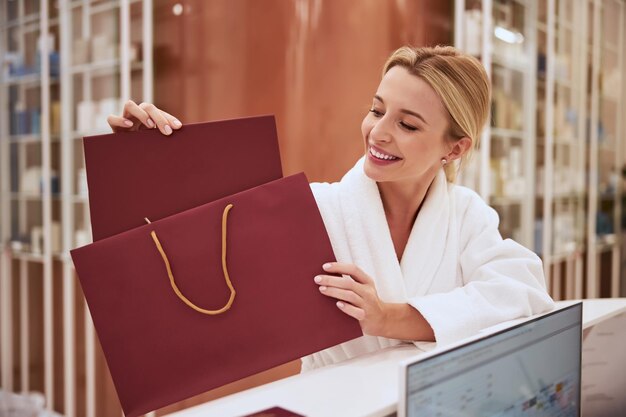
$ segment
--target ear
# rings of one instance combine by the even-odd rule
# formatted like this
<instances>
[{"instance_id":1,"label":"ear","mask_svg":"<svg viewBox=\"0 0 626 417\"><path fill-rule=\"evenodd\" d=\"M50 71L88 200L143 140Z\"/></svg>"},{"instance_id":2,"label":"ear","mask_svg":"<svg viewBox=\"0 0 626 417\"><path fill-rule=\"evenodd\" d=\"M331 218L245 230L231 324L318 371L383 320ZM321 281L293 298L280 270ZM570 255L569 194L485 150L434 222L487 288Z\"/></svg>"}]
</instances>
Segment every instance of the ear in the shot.
<instances>
[{"instance_id":1,"label":"ear","mask_svg":"<svg viewBox=\"0 0 626 417\"><path fill-rule=\"evenodd\" d=\"M472 148L473 142L471 138L467 137L463 137L453 143L449 152L446 156L447 161L451 161L456 160L460 158Z\"/></svg>"}]
</instances>

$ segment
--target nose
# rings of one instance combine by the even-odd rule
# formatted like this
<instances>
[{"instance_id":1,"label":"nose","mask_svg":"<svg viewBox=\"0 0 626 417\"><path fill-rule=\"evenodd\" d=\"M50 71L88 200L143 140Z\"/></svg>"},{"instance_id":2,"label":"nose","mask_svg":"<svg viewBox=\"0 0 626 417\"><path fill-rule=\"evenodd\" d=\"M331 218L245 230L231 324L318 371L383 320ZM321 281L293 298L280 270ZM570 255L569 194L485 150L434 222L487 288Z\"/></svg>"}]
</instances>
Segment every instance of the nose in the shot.
<instances>
[{"instance_id":1,"label":"nose","mask_svg":"<svg viewBox=\"0 0 626 417\"><path fill-rule=\"evenodd\" d=\"M391 141L392 137L391 132L391 128L387 120L386 115L381 118L376 120L370 132L370 138L377 142L387 142Z\"/></svg>"}]
</instances>

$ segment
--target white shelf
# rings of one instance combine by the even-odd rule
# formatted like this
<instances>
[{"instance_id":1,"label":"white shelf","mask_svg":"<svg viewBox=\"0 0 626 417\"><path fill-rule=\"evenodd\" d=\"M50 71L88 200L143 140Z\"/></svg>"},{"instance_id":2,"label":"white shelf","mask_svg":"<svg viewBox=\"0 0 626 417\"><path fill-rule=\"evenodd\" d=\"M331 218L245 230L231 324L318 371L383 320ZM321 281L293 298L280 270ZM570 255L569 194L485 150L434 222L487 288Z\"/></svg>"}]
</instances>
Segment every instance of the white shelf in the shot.
<instances>
[{"instance_id":1,"label":"white shelf","mask_svg":"<svg viewBox=\"0 0 626 417\"><path fill-rule=\"evenodd\" d=\"M489 200L489 205L501 206L520 205L524 203L525 196L496 196L492 195Z\"/></svg>"},{"instance_id":2,"label":"white shelf","mask_svg":"<svg viewBox=\"0 0 626 417\"><path fill-rule=\"evenodd\" d=\"M491 137L508 138L513 139L524 140L525 136L525 132L518 130L512 129L508 129L496 127L490 127Z\"/></svg>"},{"instance_id":3,"label":"white shelf","mask_svg":"<svg viewBox=\"0 0 626 417\"><path fill-rule=\"evenodd\" d=\"M528 60L524 59L514 58L505 57L495 53L492 56L492 60L493 64L506 69L514 70L518 72L525 73L529 71L530 67Z\"/></svg>"},{"instance_id":4,"label":"white shelf","mask_svg":"<svg viewBox=\"0 0 626 417\"><path fill-rule=\"evenodd\" d=\"M19 250L11 250L10 253L12 258L29 262L42 263L46 260L46 256L42 253L35 253L27 251ZM51 256L52 259L61 261L72 260L68 255L61 253L53 253Z\"/></svg>"},{"instance_id":5,"label":"white shelf","mask_svg":"<svg viewBox=\"0 0 626 417\"><path fill-rule=\"evenodd\" d=\"M573 87L571 80L567 78L555 76L554 79L555 84L561 87L569 89L572 89ZM545 74L538 74L538 76L537 81L543 85L545 85L546 80L545 78Z\"/></svg>"},{"instance_id":6,"label":"white shelf","mask_svg":"<svg viewBox=\"0 0 626 417\"><path fill-rule=\"evenodd\" d=\"M586 198L588 193L584 192L569 192L567 193L557 193L553 194L552 199L557 201L554 202L559 202L565 200L582 200ZM543 193L537 193L537 198L541 199L545 198L544 197Z\"/></svg>"},{"instance_id":7,"label":"white shelf","mask_svg":"<svg viewBox=\"0 0 626 417\"><path fill-rule=\"evenodd\" d=\"M41 134L22 134L18 135L9 135L9 143L22 144L41 144L42 140ZM51 135L50 140L52 142L57 142L61 139L59 135L55 134L56 135Z\"/></svg>"},{"instance_id":8,"label":"white shelf","mask_svg":"<svg viewBox=\"0 0 626 417\"><path fill-rule=\"evenodd\" d=\"M23 193L19 192L10 192L10 198L15 201L15 200L20 201L42 201L44 197L42 194ZM60 200L62 195L55 193L51 195L51 200Z\"/></svg>"},{"instance_id":9,"label":"white shelf","mask_svg":"<svg viewBox=\"0 0 626 417\"><path fill-rule=\"evenodd\" d=\"M107 1L102 1L95 5L91 5L89 9L91 15L97 14L117 9L120 5L120 0L109 0ZM69 8L72 9L83 7L85 4L84 0L74 0L69 3ZM128 0L128 4L132 4L140 2L142 0Z\"/></svg>"},{"instance_id":10,"label":"white shelf","mask_svg":"<svg viewBox=\"0 0 626 417\"><path fill-rule=\"evenodd\" d=\"M73 195L71 198L74 203L81 203L88 204L88 196L86 195Z\"/></svg>"},{"instance_id":11,"label":"white shelf","mask_svg":"<svg viewBox=\"0 0 626 417\"><path fill-rule=\"evenodd\" d=\"M40 30L40 26L39 21L35 22L24 25L22 29L21 29L23 33L27 33L36 32ZM54 18L48 20L49 27L53 27L58 25L59 24L59 20L58 18Z\"/></svg>"},{"instance_id":12,"label":"white shelf","mask_svg":"<svg viewBox=\"0 0 626 417\"><path fill-rule=\"evenodd\" d=\"M4 30L14 28L18 28L21 26L31 23L38 22L40 18L40 12L36 12L23 16L22 18L12 19L8 21L2 25L0 25L0 30Z\"/></svg>"},{"instance_id":13,"label":"white shelf","mask_svg":"<svg viewBox=\"0 0 626 417\"><path fill-rule=\"evenodd\" d=\"M573 259L574 258L578 256L582 251L581 247L570 251L566 251L560 252L550 255L550 263L553 264L562 262Z\"/></svg>"},{"instance_id":14,"label":"white shelf","mask_svg":"<svg viewBox=\"0 0 626 417\"><path fill-rule=\"evenodd\" d=\"M17 76L11 76L6 78L0 85L5 87L22 85L23 86L40 86L42 82L40 73L32 73L32 74ZM51 86L59 84L59 81L57 77L50 77L50 84Z\"/></svg>"},{"instance_id":15,"label":"white shelf","mask_svg":"<svg viewBox=\"0 0 626 417\"><path fill-rule=\"evenodd\" d=\"M618 245L617 235L613 234L609 234L607 235L597 235L596 246L596 252L605 252L611 250Z\"/></svg>"},{"instance_id":16,"label":"white shelf","mask_svg":"<svg viewBox=\"0 0 626 417\"><path fill-rule=\"evenodd\" d=\"M572 147L578 147L582 145L580 142L575 140L571 138L563 137L558 137L554 139L553 143L555 146ZM541 136L537 136L537 145L542 147L545 146L545 138Z\"/></svg>"},{"instance_id":17,"label":"white shelf","mask_svg":"<svg viewBox=\"0 0 626 417\"><path fill-rule=\"evenodd\" d=\"M75 65L70 68L70 72L75 75L78 74L89 74L93 76L102 76L112 74L120 71L120 58L115 58L113 59L105 60L83 64ZM131 65L131 71L143 70L143 62L133 62Z\"/></svg>"},{"instance_id":18,"label":"white shelf","mask_svg":"<svg viewBox=\"0 0 626 417\"><path fill-rule=\"evenodd\" d=\"M42 263L46 260L45 259L44 255L40 253L33 253L25 251L11 251L11 256L15 259L17 259L32 262Z\"/></svg>"}]
</instances>

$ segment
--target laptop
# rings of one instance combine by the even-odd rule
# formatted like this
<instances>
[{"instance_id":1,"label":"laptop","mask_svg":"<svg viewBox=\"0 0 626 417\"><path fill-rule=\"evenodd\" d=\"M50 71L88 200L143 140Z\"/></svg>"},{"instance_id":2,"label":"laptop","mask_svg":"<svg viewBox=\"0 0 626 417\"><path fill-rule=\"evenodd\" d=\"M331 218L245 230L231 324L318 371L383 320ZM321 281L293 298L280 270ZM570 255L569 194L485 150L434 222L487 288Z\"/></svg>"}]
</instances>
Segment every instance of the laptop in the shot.
<instances>
[{"instance_id":1,"label":"laptop","mask_svg":"<svg viewBox=\"0 0 626 417\"><path fill-rule=\"evenodd\" d=\"M551 312L506 329L455 347L407 361L402 364L398 410L398 417L521 417L525 416L566 417L580 417L581 387L582 302Z\"/></svg>"}]
</instances>

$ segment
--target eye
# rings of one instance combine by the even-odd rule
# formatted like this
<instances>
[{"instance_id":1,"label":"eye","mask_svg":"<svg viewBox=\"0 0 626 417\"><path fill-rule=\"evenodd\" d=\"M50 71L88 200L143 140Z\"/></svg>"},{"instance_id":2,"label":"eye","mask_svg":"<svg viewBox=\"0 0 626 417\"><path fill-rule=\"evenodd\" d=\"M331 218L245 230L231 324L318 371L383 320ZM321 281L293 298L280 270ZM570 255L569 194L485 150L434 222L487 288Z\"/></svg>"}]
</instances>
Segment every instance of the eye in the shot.
<instances>
[{"instance_id":1,"label":"eye","mask_svg":"<svg viewBox=\"0 0 626 417\"><path fill-rule=\"evenodd\" d=\"M417 131L418 129L417 127L410 125L404 122L400 122L400 125L405 129L412 132L413 131Z\"/></svg>"},{"instance_id":2,"label":"eye","mask_svg":"<svg viewBox=\"0 0 626 417\"><path fill-rule=\"evenodd\" d=\"M384 114L380 111L374 108L373 108L368 111L370 112L376 117L382 117L383 115Z\"/></svg>"}]
</instances>

